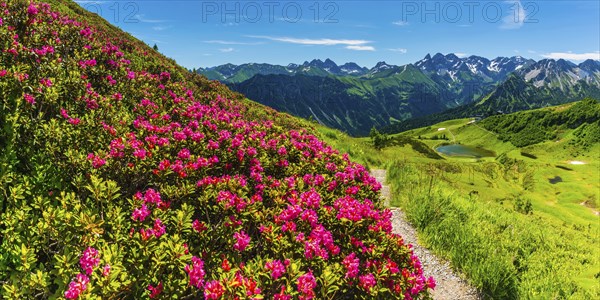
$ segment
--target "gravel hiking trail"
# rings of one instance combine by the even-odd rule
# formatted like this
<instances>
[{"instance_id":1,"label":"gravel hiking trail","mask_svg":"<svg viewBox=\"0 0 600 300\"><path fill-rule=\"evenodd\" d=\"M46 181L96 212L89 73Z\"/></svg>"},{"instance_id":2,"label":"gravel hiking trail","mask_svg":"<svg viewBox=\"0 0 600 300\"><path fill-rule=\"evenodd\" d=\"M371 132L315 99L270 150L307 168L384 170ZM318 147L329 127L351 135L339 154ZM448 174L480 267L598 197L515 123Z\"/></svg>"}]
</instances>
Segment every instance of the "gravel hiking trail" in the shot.
<instances>
[{"instance_id":1,"label":"gravel hiking trail","mask_svg":"<svg viewBox=\"0 0 600 300\"><path fill-rule=\"evenodd\" d=\"M433 276L436 281L436 287L432 293L433 299L438 300L478 300L482 298L478 291L462 278L459 273L453 270L448 262L443 259L439 258L418 242L417 233L415 229L406 219L403 211L397 208L391 208L393 214L392 218L393 232L401 235L405 242L413 245L414 252L420 260L423 266L424 274L426 277ZM381 194L388 208L391 197L391 189L386 183L386 170L376 169L371 171L371 175L377 179L382 185Z\"/></svg>"}]
</instances>

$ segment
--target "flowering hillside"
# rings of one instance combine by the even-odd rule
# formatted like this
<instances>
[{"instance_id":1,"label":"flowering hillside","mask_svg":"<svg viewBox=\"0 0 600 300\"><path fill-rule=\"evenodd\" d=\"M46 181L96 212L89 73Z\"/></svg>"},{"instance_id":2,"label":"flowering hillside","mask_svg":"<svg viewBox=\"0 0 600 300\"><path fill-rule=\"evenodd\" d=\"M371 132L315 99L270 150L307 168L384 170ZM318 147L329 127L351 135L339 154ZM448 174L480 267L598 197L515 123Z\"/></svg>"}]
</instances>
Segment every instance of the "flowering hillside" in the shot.
<instances>
[{"instance_id":1,"label":"flowering hillside","mask_svg":"<svg viewBox=\"0 0 600 300\"><path fill-rule=\"evenodd\" d=\"M436 285L432 278L423 278L421 264L400 236L391 234L390 210L382 210L378 192L380 186L361 165L353 163L294 123L293 119L250 104L221 85L185 71L150 48L69 2L50 1L53 5L24 1L0 2L0 248L0 293L7 299L43 298L91 299L154 298L223 299L282 299L429 298L428 290Z\"/></svg>"}]
</instances>

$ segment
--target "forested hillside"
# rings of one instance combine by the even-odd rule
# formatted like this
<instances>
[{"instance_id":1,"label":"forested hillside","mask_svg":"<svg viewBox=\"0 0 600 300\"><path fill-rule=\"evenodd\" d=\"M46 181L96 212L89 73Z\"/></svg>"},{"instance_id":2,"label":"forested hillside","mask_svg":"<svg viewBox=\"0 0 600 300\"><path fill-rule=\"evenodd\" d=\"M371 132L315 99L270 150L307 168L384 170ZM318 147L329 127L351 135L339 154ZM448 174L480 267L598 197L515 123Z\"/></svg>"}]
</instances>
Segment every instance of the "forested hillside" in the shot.
<instances>
[{"instance_id":1,"label":"forested hillside","mask_svg":"<svg viewBox=\"0 0 600 300\"><path fill-rule=\"evenodd\" d=\"M481 126L491 131L498 133L498 138L504 141L510 141L514 146L521 147L531 145L545 141L555 139L561 130L576 129L573 134L577 137L577 142L585 146L589 146L600 141L600 104L597 100L591 99L586 99L574 104L561 107L555 107L530 111L525 111L507 115L498 115L487 118L481 122Z\"/></svg>"}]
</instances>

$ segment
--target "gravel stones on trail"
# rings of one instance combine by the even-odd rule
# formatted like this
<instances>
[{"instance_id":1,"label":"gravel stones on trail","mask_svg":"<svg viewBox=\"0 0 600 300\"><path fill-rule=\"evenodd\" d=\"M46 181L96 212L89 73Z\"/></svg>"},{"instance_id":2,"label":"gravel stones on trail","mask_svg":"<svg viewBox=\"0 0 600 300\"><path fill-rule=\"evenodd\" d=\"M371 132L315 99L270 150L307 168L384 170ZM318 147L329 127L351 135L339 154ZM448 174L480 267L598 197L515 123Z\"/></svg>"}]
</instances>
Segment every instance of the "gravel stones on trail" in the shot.
<instances>
[{"instance_id":1,"label":"gravel stones on trail","mask_svg":"<svg viewBox=\"0 0 600 300\"><path fill-rule=\"evenodd\" d=\"M452 268L449 262L439 258L426 248L419 244L416 230L405 218L404 212L397 208L392 208L392 220L393 232L401 235L406 243L413 245L414 252L420 260L423 266L424 274L426 277L433 276L436 281L436 287L432 293L433 299L438 300L472 300L483 299L477 290L473 287L456 272ZM389 206L389 202L391 197L391 191L389 186L385 184L386 180L386 171L378 169L371 171L371 175L377 179L382 185L381 194L385 201L386 206Z\"/></svg>"}]
</instances>

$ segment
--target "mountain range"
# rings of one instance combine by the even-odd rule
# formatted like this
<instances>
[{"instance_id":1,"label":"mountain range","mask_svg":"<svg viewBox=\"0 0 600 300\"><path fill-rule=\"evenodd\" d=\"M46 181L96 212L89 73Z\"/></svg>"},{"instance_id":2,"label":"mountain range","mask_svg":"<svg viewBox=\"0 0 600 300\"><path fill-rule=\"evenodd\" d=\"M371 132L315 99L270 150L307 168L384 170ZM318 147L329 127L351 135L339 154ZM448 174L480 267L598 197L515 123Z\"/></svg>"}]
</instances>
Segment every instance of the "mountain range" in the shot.
<instances>
[{"instance_id":1,"label":"mountain range","mask_svg":"<svg viewBox=\"0 0 600 300\"><path fill-rule=\"evenodd\" d=\"M299 64L277 65L253 63L238 65L229 64L195 70L209 79L220 81L251 99L279 110L306 118L311 118L327 126L336 128L357 136L366 135L372 127L384 128L391 132L412 128L451 117L489 114L499 112L509 112L575 101L588 96L597 97L600 93L600 61L586 60L578 65L566 60L543 59L538 61L517 56L489 59L479 56L460 57L452 53L445 55L438 53L433 56L429 54L415 63L399 66L380 62L370 69L351 62L339 65L329 59L323 60L316 59Z\"/></svg>"}]
</instances>

